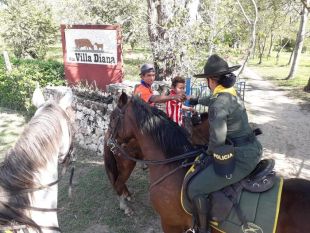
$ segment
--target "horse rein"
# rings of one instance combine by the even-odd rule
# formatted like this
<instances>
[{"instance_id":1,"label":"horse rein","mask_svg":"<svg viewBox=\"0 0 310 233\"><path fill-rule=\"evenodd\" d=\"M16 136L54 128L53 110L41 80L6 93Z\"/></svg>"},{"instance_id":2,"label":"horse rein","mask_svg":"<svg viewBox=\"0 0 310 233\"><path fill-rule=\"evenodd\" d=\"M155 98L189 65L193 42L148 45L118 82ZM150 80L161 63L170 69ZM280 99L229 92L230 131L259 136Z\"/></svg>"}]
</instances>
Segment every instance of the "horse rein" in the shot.
<instances>
[{"instance_id":1,"label":"horse rein","mask_svg":"<svg viewBox=\"0 0 310 233\"><path fill-rule=\"evenodd\" d=\"M113 132L110 125L109 124L109 128L112 133L110 137L108 139L107 144L110 148L111 152L114 154L118 154L119 156L132 161L146 164L155 165L162 165L170 163L189 158L195 157L198 153L202 153L203 151L204 150L200 149L188 152L172 158L160 160L144 160L135 158L128 155L128 154L123 148L117 141L115 137L117 133L117 130L120 125L121 119L123 119L125 110L126 110L128 105L126 104L123 109L118 106L115 108L120 112L117 115L116 123ZM116 153L119 152L121 153Z\"/></svg>"},{"instance_id":2,"label":"horse rein","mask_svg":"<svg viewBox=\"0 0 310 233\"><path fill-rule=\"evenodd\" d=\"M128 160L149 165L163 165L189 158L196 157L197 155L198 154L203 152L203 150L201 149L196 150L185 153L182 154L168 159L158 160L145 160L139 159L129 156L127 152L124 149L117 141L115 137L122 118L124 117L124 113L127 107L125 104L124 110L117 106L116 109L120 112L117 116L116 123L113 132L110 125L109 124L109 128L112 132L111 136L108 138L107 145L109 146L112 153L118 155L118 156ZM155 186L180 169L183 168L193 165L197 161L190 162L184 161L183 163L171 171L161 177L154 182L150 185L149 190L150 190Z\"/></svg>"}]
</instances>

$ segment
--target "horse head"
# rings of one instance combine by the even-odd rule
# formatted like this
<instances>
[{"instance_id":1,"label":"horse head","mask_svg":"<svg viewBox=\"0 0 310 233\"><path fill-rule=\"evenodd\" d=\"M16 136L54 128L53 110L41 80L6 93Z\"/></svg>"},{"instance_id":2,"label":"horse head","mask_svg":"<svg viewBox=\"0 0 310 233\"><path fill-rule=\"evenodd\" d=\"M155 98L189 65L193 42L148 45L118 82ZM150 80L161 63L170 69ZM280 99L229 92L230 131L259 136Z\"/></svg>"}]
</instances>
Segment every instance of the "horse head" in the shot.
<instances>
[{"instance_id":1,"label":"horse head","mask_svg":"<svg viewBox=\"0 0 310 233\"><path fill-rule=\"evenodd\" d=\"M73 99L73 95L71 89L68 90L62 98L56 97L56 100L51 100L45 101L43 94L38 84L33 94L32 103L37 109L34 115L39 117L40 113L49 112L53 114L57 114L56 118L60 121L59 124L61 129L60 132L62 132L60 141L59 150L59 162L62 163L67 159L67 156L71 156L69 152L72 146L73 127L74 117L74 112L71 106Z\"/></svg>"},{"instance_id":2,"label":"horse head","mask_svg":"<svg viewBox=\"0 0 310 233\"><path fill-rule=\"evenodd\" d=\"M122 144L123 143L128 141L134 137L133 132L133 123L131 114L130 109L131 102L131 98L128 97L126 93L123 92L120 96L117 105L113 111L111 112L109 126L110 138L118 140L118 142Z\"/></svg>"},{"instance_id":3,"label":"horse head","mask_svg":"<svg viewBox=\"0 0 310 233\"><path fill-rule=\"evenodd\" d=\"M0 214L2 217L0 225L7 225L9 230L15 231L32 232L48 233L53 232L60 232L58 225L57 211L58 177L58 162L66 161L66 166L70 160L72 139L72 124L74 117L71 107L72 99L72 94L70 90L64 97L46 101L38 85L33 94L32 102L38 108L35 114L26 126L23 132L13 147L7 152L3 163L6 166L0 166ZM17 223L11 226L12 222Z\"/></svg>"}]
</instances>

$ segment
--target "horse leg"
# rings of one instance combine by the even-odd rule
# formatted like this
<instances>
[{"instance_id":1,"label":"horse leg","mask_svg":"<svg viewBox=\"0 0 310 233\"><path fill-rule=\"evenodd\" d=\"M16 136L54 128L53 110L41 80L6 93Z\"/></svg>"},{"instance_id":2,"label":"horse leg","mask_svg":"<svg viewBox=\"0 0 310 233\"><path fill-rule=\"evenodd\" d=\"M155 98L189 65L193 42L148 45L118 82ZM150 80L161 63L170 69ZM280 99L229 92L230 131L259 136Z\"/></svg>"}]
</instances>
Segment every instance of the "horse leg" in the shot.
<instances>
[{"instance_id":1,"label":"horse leg","mask_svg":"<svg viewBox=\"0 0 310 233\"><path fill-rule=\"evenodd\" d=\"M279 216L276 233L301 233L310 232L310 221L309 223L310 215L310 195L309 197L310 189L310 183L308 180L296 179L289 179L284 181Z\"/></svg>"},{"instance_id":2,"label":"horse leg","mask_svg":"<svg viewBox=\"0 0 310 233\"><path fill-rule=\"evenodd\" d=\"M162 223L162 228L164 232L165 233L183 233L184 231L184 229L180 226L174 226Z\"/></svg>"},{"instance_id":3,"label":"horse leg","mask_svg":"<svg viewBox=\"0 0 310 233\"><path fill-rule=\"evenodd\" d=\"M118 171L119 173L114 185L116 191L119 196L120 205L120 209L124 211L126 215L130 216L133 212L131 208L129 208L127 201L131 201L131 194L128 189L126 185L126 182L131 174L136 164L135 162L128 160L119 160L117 161L118 167Z\"/></svg>"}]
</instances>

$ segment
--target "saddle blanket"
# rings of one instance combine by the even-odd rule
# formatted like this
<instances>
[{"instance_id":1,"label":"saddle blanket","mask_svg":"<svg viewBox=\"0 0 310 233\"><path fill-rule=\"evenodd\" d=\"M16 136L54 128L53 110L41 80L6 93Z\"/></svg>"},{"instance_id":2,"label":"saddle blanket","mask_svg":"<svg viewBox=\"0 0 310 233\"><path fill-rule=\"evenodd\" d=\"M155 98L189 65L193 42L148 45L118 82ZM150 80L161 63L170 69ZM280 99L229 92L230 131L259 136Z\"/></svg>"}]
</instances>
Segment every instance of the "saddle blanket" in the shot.
<instances>
[{"instance_id":1,"label":"saddle blanket","mask_svg":"<svg viewBox=\"0 0 310 233\"><path fill-rule=\"evenodd\" d=\"M261 193L254 193L243 190L238 197L238 201L239 207L244 215L248 223L247 226L243 226L243 225L237 214L236 210L233 206L230 210L229 213L225 219L221 222L211 221L211 227L222 233L275 233L276 229L280 205L283 183L283 178L279 177L276 177L274 185L271 189ZM185 208L184 206L190 206L190 203L185 204L184 202L188 201L184 196L186 195L181 195L182 206L188 214L190 210Z\"/></svg>"}]
</instances>

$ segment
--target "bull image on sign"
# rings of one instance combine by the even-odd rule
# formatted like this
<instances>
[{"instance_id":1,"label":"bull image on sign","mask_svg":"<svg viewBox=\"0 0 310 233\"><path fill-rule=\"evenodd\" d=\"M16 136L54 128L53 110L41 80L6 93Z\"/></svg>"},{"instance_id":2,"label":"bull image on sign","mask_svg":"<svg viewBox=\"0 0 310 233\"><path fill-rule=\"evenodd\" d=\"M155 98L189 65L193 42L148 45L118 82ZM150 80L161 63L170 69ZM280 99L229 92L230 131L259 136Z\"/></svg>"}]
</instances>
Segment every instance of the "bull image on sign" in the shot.
<instances>
[{"instance_id":1,"label":"bull image on sign","mask_svg":"<svg viewBox=\"0 0 310 233\"><path fill-rule=\"evenodd\" d=\"M94 50L94 46L92 44L89 39L75 39L75 45L77 50L79 50L84 47L84 48L89 49L90 49Z\"/></svg>"}]
</instances>

